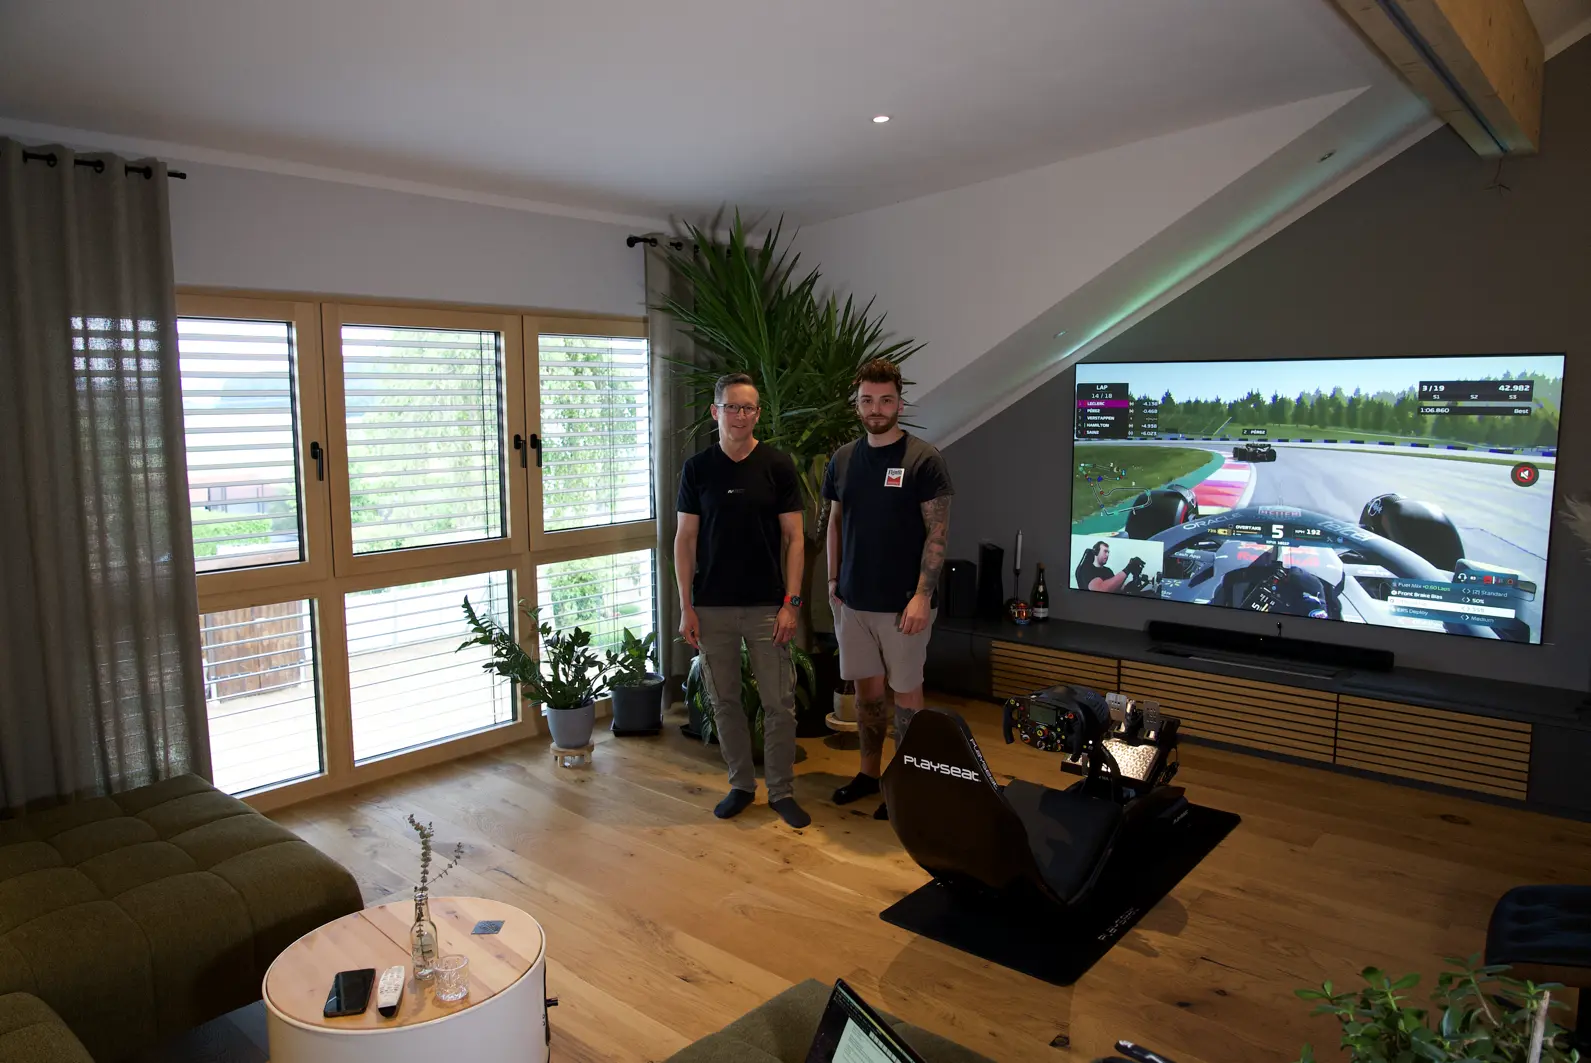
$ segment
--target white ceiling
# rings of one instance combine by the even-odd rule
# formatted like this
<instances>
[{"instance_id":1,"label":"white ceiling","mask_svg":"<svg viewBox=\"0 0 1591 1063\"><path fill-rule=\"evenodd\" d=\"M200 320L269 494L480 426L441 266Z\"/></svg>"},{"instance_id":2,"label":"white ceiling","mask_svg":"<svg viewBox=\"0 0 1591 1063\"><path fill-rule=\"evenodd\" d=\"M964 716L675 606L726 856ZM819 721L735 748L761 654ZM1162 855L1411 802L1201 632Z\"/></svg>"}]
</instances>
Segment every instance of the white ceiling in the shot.
<instances>
[{"instance_id":1,"label":"white ceiling","mask_svg":"<svg viewBox=\"0 0 1591 1063\"><path fill-rule=\"evenodd\" d=\"M484 0L139 0L0 0L0 118L424 182L472 192L657 217L736 204L753 211L775 208L809 223L1390 77L1326 0Z\"/></svg>"}]
</instances>

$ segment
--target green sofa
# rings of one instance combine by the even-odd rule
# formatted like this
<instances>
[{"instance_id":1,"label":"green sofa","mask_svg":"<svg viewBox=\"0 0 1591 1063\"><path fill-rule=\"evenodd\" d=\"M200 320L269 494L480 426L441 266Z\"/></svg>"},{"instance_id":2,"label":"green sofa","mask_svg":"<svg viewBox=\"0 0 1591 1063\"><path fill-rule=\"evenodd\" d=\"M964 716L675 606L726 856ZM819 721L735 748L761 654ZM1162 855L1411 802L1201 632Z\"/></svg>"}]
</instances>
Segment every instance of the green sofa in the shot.
<instances>
[{"instance_id":1,"label":"green sofa","mask_svg":"<svg viewBox=\"0 0 1591 1063\"><path fill-rule=\"evenodd\" d=\"M784 991L722 1029L694 1043L670 1057L665 1063L804 1063L833 987L809 979ZM990 1059L937 1035L901 1021L881 1011L879 1015L929 1063L993 1063Z\"/></svg>"},{"instance_id":2,"label":"green sofa","mask_svg":"<svg viewBox=\"0 0 1591 1063\"><path fill-rule=\"evenodd\" d=\"M364 906L358 885L346 870L284 828L191 774L106 798L86 800L0 822L0 1063L117 1063L166 1038L258 999L265 970L279 953L304 933Z\"/></svg>"}]
</instances>

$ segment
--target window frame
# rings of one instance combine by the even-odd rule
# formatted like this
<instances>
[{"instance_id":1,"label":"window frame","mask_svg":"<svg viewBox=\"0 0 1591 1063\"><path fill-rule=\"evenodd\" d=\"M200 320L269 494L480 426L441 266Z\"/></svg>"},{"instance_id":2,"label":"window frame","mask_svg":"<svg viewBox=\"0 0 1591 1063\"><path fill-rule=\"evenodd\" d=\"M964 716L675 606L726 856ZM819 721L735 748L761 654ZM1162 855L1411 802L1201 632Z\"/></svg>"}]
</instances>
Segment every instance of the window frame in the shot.
<instances>
[{"instance_id":1,"label":"window frame","mask_svg":"<svg viewBox=\"0 0 1591 1063\"><path fill-rule=\"evenodd\" d=\"M653 517L646 520L581 528L547 531L544 525L544 484L542 475L533 476L529 502L529 524L534 530L537 552L583 550L585 555L622 552L621 545L644 539L654 541L656 533L656 515L659 504L659 486L656 482L657 463L653 441L649 439L653 500ZM524 319L524 334L527 339L527 353L535 351L534 372L529 371L533 361L527 357L525 379L525 409L529 431L542 438L540 371L540 335L567 335L600 338L649 338L646 321L583 317L563 317L551 315L527 315ZM655 419L655 399L648 380L649 405ZM648 366L652 357L649 346Z\"/></svg>"},{"instance_id":2,"label":"window frame","mask_svg":"<svg viewBox=\"0 0 1591 1063\"><path fill-rule=\"evenodd\" d=\"M298 435L295 451L304 560L236 568L196 574L201 593L219 594L250 590L268 593L285 584L321 580L330 573L332 564L331 512L326 495L316 478L315 462L309 455L311 443L326 440L326 408L323 390L324 370L321 342L320 308L316 303L296 300L274 300L177 293L178 317L244 321L283 321L292 328L293 386ZM184 462L184 483L186 487L188 470Z\"/></svg>"},{"instance_id":3,"label":"window frame","mask_svg":"<svg viewBox=\"0 0 1591 1063\"><path fill-rule=\"evenodd\" d=\"M539 637L517 610L517 601L538 602L537 565L656 547L656 520L548 533L542 530L541 481L528 457L523 468L511 439L540 433L539 333L647 338L647 321L639 317L612 317L428 302L402 302L308 293L255 292L185 287L176 294L179 317L287 321L293 326L299 429L298 463L306 561L197 574L199 614L307 599L313 612L317 646L316 677L324 770L319 776L239 795L251 807L267 812L371 782L540 736L545 732L538 707L518 697L514 722L355 765L353 758L351 698L344 595L357 591L495 571L511 572L516 637L529 654L540 657ZM503 337L503 466L507 490L504 539L352 556L341 367L342 324L496 331ZM653 625L657 624L657 596L666 592L666 558L654 557ZM327 448L325 480L317 482L308 444L318 440ZM661 499L653 453L654 513ZM600 717L610 711L604 698L596 706Z\"/></svg>"},{"instance_id":4,"label":"window frame","mask_svg":"<svg viewBox=\"0 0 1591 1063\"><path fill-rule=\"evenodd\" d=\"M329 303L322 308L326 390L327 430L332 449L328 457L328 478L330 482L334 572L341 577L408 571L411 567L453 560L466 561L511 560L529 549L530 537L526 521L515 517L526 512L527 479L512 445L512 437L525 422L523 378L526 373L520 316L516 315L406 307ZM490 332L501 335L502 383L501 435L498 455L504 483L504 537L361 554L354 553L342 347L343 325Z\"/></svg>"}]
</instances>

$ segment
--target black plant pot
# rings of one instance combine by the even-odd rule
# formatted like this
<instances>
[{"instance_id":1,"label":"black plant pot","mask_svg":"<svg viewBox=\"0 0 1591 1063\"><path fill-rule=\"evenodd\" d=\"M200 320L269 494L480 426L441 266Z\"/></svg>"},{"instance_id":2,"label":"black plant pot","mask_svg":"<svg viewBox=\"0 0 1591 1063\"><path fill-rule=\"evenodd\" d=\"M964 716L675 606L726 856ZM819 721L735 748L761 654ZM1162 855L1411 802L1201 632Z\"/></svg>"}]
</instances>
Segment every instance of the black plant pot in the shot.
<instances>
[{"instance_id":1,"label":"black plant pot","mask_svg":"<svg viewBox=\"0 0 1591 1063\"><path fill-rule=\"evenodd\" d=\"M645 683L634 686L615 686L610 691L612 710L611 732L619 736L655 735L661 733L664 686L664 676L648 673Z\"/></svg>"}]
</instances>

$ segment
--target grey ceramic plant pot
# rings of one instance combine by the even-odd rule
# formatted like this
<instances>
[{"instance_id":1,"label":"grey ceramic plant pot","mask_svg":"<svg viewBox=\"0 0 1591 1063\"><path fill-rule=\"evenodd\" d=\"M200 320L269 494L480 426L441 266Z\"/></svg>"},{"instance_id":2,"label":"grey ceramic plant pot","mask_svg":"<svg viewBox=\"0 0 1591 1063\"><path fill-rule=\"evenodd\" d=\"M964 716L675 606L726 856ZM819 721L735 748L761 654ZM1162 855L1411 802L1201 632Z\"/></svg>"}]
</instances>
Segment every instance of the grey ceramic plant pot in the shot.
<instances>
[{"instance_id":1,"label":"grey ceramic plant pot","mask_svg":"<svg viewBox=\"0 0 1591 1063\"><path fill-rule=\"evenodd\" d=\"M544 708L544 715L547 720L553 744L563 749L579 749L591 743L595 717L595 702L593 698L576 707L564 709Z\"/></svg>"}]
</instances>

